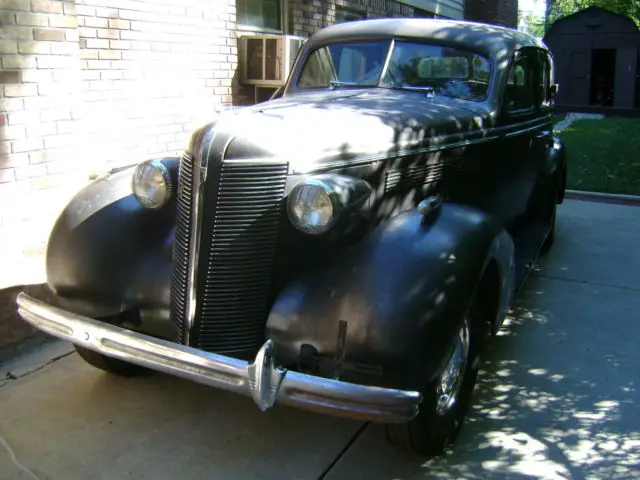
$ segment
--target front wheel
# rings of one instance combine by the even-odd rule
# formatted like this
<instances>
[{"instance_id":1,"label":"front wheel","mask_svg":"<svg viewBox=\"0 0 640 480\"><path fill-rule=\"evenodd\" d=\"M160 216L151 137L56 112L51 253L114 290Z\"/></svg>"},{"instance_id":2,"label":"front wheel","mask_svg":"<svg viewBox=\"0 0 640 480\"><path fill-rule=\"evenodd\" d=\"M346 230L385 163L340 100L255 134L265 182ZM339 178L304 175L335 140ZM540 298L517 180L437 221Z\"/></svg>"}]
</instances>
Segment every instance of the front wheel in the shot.
<instances>
[{"instance_id":1,"label":"front wheel","mask_svg":"<svg viewBox=\"0 0 640 480\"><path fill-rule=\"evenodd\" d=\"M557 206L554 204L550 222L550 228L548 233L541 247L540 251L540 255L545 255L550 252L553 246L555 240L555 236L556 214Z\"/></svg>"},{"instance_id":2,"label":"front wheel","mask_svg":"<svg viewBox=\"0 0 640 480\"><path fill-rule=\"evenodd\" d=\"M422 390L423 400L418 414L411 422L400 424L391 424L386 426L386 435L389 444L419 453L433 456L442 454L447 446L455 441L461 429L470 405L478 373L478 350L482 321L479 316L481 311L476 302L460 327L450 356L442 371L432 382Z\"/></svg>"}]
</instances>

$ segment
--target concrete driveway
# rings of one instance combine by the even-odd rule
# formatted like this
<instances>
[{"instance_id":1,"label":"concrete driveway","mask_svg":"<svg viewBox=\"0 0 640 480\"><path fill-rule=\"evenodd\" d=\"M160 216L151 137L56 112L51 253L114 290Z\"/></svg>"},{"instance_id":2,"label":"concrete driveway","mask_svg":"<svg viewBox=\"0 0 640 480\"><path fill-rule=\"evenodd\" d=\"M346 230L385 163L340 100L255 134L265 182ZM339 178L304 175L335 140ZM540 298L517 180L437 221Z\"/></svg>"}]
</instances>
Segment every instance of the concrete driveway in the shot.
<instances>
[{"instance_id":1,"label":"concrete driveway","mask_svg":"<svg viewBox=\"0 0 640 480\"><path fill-rule=\"evenodd\" d=\"M640 317L640 208L569 200L559 209L557 243L551 254L541 262L539 271L530 279L508 324L494 340L484 363L474 409L452 453L431 461L387 447L380 427L311 414L280 406L261 415L250 400L162 375L131 379L114 378L85 365L66 345L54 344L34 357L21 359L10 368L17 379L6 380L0 391L0 476L2 480L149 478L155 479L280 478L313 479L504 478L527 479L638 478L640 467Z\"/></svg>"}]
</instances>

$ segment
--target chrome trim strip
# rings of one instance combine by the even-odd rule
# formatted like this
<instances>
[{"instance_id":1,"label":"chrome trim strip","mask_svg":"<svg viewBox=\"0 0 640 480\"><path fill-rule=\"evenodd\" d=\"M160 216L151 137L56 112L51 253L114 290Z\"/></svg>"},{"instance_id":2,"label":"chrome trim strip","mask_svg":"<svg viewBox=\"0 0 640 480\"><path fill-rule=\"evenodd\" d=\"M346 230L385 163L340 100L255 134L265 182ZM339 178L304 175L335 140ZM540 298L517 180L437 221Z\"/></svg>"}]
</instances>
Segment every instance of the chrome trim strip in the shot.
<instances>
[{"instance_id":1,"label":"chrome trim strip","mask_svg":"<svg viewBox=\"0 0 640 480\"><path fill-rule=\"evenodd\" d=\"M227 159L223 162L226 164L239 165L249 165L253 166L258 165L280 165L286 163L282 159L258 157L257 158L241 159Z\"/></svg>"},{"instance_id":2,"label":"chrome trim strip","mask_svg":"<svg viewBox=\"0 0 640 480\"><path fill-rule=\"evenodd\" d=\"M189 244L192 251L187 253L188 257L188 269L186 286L187 290L185 314L183 329L183 343L190 346L191 338L191 330L195 321L196 303L196 279L197 267L200 249L201 207L205 180L206 180L208 161L208 154L216 134L209 128L200 142L200 150L194 152L193 165L192 205L191 212L191 236Z\"/></svg>"},{"instance_id":3,"label":"chrome trim strip","mask_svg":"<svg viewBox=\"0 0 640 480\"><path fill-rule=\"evenodd\" d=\"M202 205L204 194L204 187L208 174L209 158L214 148L214 141L220 137L220 133L215 131L211 126L200 141L200 148L198 152L194 152L193 174L194 178L193 191L194 191L191 218L192 226L190 243L192 251L188 253L189 257L187 287L188 291L183 336L184 345L190 345L192 329L194 325L197 306L197 273L201 247L200 243L202 220ZM229 135L221 148L220 155L222 161L230 144L235 137Z\"/></svg>"},{"instance_id":4,"label":"chrome trim strip","mask_svg":"<svg viewBox=\"0 0 640 480\"><path fill-rule=\"evenodd\" d=\"M377 84L379 86L381 86L384 78L385 78L395 47L395 42L396 42L395 38L392 38L388 53L386 58L379 78Z\"/></svg>"},{"instance_id":5,"label":"chrome trim strip","mask_svg":"<svg viewBox=\"0 0 640 480\"><path fill-rule=\"evenodd\" d=\"M294 165L291 173L296 174L311 174L342 167L349 166L361 166L385 160L423 154L476 145L500 139L503 136L507 138L526 133L546 126L548 122L539 122L539 119L534 119L537 123L533 126L511 132L504 132L512 127L497 127L477 132L488 133L492 135L476 139L472 139L412 149L403 149L390 153L384 153L360 156L350 159L326 163L318 166L310 170L296 170ZM442 140L446 141L447 136L433 137L434 141ZM525 125L531 123L531 120L523 123Z\"/></svg>"},{"instance_id":6,"label":"chrome trim strip","mask_svg":"<svg viewBox=\"0 0 640 480\"><path fill-rule=\"evenodd\" d=\"M18 313L27 322L39 329L59 338L115 358L214 387L252 397L261 410L265 410L278 403L314 411L366 421L385 423L407 422L416 416L422 398L419 392L368 386L308 375L279 368L274 365L274 344L269 340L264 344L253 362L249 362L200 350L135 332L72 313L47 304L21 292L17 297Z\"/></svg>"},{"instance_id":7,"label":"chrome trim strip","mask_svg":"<svg viewBox=\"0 0 640 480\"><path fill-rule=\"evenodd\" d=\"M360 166L384 160L398 158L413 155L418 155L428 153L480 144L495 140L500 137L494 136L475 140L466 140L449 144L432 146L406 150L399 150L390 154L386 153L377 154L365 156L358 158L327 163L320 165L316 168L309 170L299 171L294 169L292 173L297 174L309 174L341 167L346 166Z\"/></svg>"},{"instance_id":8,"label":"chrome trim strip","mask_svg":"<svg viewBox=\"0 0 640 480\"><path fill-rule=\"evenodd\" d=\"M518 130L511 132L506 133L505 136L509 138L515 136L530 132L541 128L545 126L545 124L537 124L537 125L519 130Z\"/></svg>"}]
</instances>

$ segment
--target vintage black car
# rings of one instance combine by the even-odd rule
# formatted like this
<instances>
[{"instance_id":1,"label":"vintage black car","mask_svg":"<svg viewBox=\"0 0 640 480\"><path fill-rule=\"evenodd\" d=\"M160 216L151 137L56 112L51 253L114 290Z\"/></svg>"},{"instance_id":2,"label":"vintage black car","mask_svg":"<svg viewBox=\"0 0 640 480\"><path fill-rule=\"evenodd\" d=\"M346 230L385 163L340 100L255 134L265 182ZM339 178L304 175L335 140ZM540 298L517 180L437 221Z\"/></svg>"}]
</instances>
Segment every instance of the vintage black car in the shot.
<instances>
[{"instance_id":1,"label":"vintage black car","mask_svg":"<svg viewBox=\"0 0 640 480\"><path fill-rule=\"evenodd\" d=\"M262 411L277 403L386 424L390 443L435 455L456 437L471 402L484 336L496 332L537 257L552 247L557 204L563 201L567 172L563 145L553 132L554 63L543 43L525 33L483 24L427 19L380 19L333 25L312 36L303 46L279 99L224 113L194 132L181 158L153 159L101 176L77 194L62 213L51 234L45 263L55 306L21 293L17 301L20 316L43 331L74 343L81 358L100 369L127 376L151 368L252 397Z\"/></svg>"}]
</instances>

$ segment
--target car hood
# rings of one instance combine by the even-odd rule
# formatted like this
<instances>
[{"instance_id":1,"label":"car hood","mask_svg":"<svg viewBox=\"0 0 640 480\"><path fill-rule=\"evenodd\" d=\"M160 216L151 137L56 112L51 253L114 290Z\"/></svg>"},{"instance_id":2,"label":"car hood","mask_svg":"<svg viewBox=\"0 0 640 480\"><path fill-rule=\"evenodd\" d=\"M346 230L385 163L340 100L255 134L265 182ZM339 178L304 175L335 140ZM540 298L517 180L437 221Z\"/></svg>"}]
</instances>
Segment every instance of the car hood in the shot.
<instances>
[{"instance_id":1,"label":"car hood","mask_svg":"<svg viewBox=\"0 0 640 480\"><path fill-rule=\"evenodd\" d=\"M295 171L312 170L325 164L354 158L392 155L410 149L455 143L472 135L480 134L490 124L491 116L485 104L441 97L429 98L422 92L393 90L376 88L364 90L344 89L317 93L302 93L222 114L216 123L216 130L225 130L234 138L226 158L245 158L276 157L289 161Z\"/></svg>"}]
</instances>

